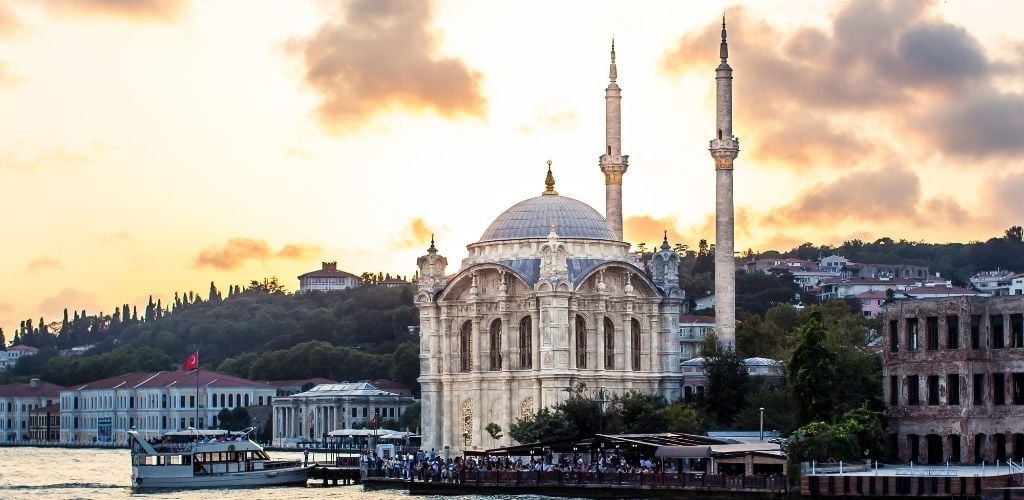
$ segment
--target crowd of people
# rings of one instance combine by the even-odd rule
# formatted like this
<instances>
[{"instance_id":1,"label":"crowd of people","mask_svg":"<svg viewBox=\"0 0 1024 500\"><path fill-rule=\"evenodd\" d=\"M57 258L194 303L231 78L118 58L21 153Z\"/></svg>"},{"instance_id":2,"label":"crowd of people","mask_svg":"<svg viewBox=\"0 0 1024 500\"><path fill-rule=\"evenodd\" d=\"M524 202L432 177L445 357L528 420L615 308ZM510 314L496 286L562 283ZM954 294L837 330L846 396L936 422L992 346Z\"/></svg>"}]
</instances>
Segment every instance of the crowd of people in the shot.
<instances>
[{"instance_id":1,"label":"crowd of people","mask_svg":"<svg viewBox=\"0 0 1024 500\"><path fill-rule=\"evenodd\" d=\"M433 449L427 452L421 450L415 453L401 453L396 456L380 456L371 452L365 453L362 458L364 470L371 476L430 482L458 482L469 474L498 471L541 472L559 472L569 474L585 473L588 478L600 474L631 474L670 473L675 472L672 463L643 457L628 457L612 453L592 461L575 454L563 454L555 461L550 454L538 457L480 456L444 458Z\"/></svg>"}]
</instances>

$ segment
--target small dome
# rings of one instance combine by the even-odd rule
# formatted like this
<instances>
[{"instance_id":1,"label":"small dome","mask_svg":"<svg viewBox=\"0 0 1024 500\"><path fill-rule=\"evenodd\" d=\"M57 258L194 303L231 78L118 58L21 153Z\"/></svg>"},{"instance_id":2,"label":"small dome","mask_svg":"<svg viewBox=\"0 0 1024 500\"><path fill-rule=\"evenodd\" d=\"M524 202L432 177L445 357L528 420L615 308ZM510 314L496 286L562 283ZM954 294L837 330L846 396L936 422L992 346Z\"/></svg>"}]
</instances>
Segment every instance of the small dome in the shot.
<instances>
[{"instance_id":1,"label":"small dome","mask_svg":"<svg viewBox=\"0 0 1024 500\"><path fill-rule=\"evenodd\" d=\"M751 357L743 360L743 364L746 366L777 366L782 364L781 361L760 357Z\"/></svg>"},{"instance_id":2,"label":"small dome","mask_svg":"<svg viewBox=\"0 0 1024 500\"><path fill-rule=\"evenodd\" d=\"M480 238L478 242L540 238L546 238L550 232L552 220L555 224L557 235L561 238L572 238L617 241L615 233L602 215L585 203L568 197L547 194L528 199L518 203L505 211L492 222Z\"/></svg>"}]
</instances>

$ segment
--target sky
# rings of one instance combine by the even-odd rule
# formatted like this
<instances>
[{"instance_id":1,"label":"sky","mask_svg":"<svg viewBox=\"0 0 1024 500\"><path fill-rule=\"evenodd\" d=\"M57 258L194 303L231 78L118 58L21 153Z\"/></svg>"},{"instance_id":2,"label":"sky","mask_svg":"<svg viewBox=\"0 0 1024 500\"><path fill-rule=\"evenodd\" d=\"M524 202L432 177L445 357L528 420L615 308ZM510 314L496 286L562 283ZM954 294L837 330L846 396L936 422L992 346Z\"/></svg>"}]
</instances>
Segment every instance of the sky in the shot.
<instances>
[{"instance_id":1,"label":"sky","mask_svg":"<svg viewBox=\"0 0 1024 500\"><path fill-rule=\"evenodd\" d=\"M596 161L604 148L604 97L611 39L615 39L622 100L622 145L631 165L622 182L626 241L656 244L666 230L670 240L695 247L701 237L713 242L714 164L706 148L714 133L714 80L721 16L727 16L734 81L735 131L742 149L735 165L736 249L757 251L888 236L933 242L984 240L1021 221L1024 208L1024 38L1017 29L1024 5L1015 1L783 0L682 2L404 0L308 1L211 0L0 0L0 325L11 339L20 319L59 321L63 308L110 313L120 304L144 305L149 295L165 300L180 292L277 276L290 291L298 287L296 276L330 260L356 275L368 270L411 276L433 233L452 273L491 221L515 202L540 194L549 158L560 193L604 211L603 178Z\"/></svg>"}]
</instances>

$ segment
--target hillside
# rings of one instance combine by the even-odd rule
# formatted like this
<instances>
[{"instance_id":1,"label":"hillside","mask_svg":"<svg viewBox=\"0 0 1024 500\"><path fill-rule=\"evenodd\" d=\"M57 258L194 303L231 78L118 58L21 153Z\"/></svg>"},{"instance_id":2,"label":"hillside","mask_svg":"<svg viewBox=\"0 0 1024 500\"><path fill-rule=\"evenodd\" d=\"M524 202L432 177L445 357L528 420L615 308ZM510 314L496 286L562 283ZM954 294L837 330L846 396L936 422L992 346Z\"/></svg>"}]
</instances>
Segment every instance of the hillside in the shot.
<instances>
[{"instance_id":1,"label":"hillside","mask_svg":"<svg viewBox=\"0 0 1024 500\"><path fill-rule=\"evenodd\" d=\"M413 386L418 372L416 337L410 335L410 328L419 325L411 289L367 286L341 292L290 294L254 282L255 286L220 299L217 292L204 301L195 296L185 301L177 299L171 312L158 307L148 308L143 319L134 314L122 320L118 311L107 317L79 316L51 329L44 326L22 340L41 348L40 353L17 365L14 374L22 376L37 375L56 384L69 385L136 370L174 369L189 352L199 350L201 365L245 377L270 380L315 377L349 380L393 377ZM59 357L56 351L67 345L95 345L83 356ZM396 355L402 360L396 366Z\"/></svg>"}]
</instances>

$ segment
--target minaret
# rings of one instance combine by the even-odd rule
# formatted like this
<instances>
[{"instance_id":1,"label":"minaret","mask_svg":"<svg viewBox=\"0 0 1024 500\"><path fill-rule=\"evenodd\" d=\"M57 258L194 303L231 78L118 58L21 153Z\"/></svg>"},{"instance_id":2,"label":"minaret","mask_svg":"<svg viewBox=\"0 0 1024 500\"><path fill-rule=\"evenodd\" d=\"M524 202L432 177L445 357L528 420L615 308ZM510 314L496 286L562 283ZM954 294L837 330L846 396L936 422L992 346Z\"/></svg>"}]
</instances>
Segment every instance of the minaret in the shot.
<instances>
[{"instance_id":1,"label":"minaret","mask_svg":"<svg viewBox=\"0 0 1024 500\"><path fill-rule=\"evenodd\" d=\"M606 188L606 219L615 232L617 238L621 241L623 237L622 194L622 177L628 167L628 155L621 155L621 113L620 109L621 91L616 82L617 74L614 43L613 38L611 50L611 59L609 71L609 83L606 89L606 142L605 153L600 156L599 165L605 176Z\"/></svg>"},{"instance_id":2,"label":"minaret","mask_svg":"<svg viewBox=\"0 0 1024 500\"><path fill-rule=\"evenodd\" d=\"M739 152L739 141L732 133L732 70L727 61L728 55L725 20L723 15L720 51L721 61L716 70L717 96L716 100L717 118L717 136L710 143L709 151L715 160L716 182L715 303L715 331L721 345L735 347L735 270L734 247L733 163Z\"/></svg>"}]
</instances>

